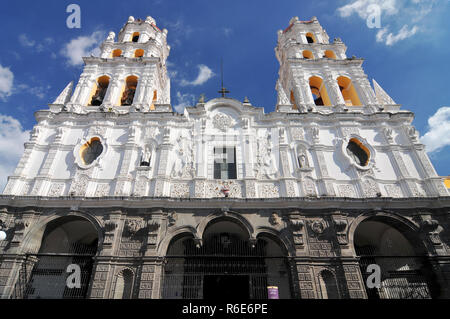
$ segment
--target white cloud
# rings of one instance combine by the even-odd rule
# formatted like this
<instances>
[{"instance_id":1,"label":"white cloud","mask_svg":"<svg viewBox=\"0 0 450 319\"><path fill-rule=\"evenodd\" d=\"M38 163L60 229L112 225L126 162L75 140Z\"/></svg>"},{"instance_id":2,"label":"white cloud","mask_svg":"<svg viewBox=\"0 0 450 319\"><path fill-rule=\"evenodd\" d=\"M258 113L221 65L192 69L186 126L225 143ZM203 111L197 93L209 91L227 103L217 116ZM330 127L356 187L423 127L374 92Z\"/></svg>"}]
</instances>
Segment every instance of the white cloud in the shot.
<instances>
[{"instance_id":1,"label":"white cloud","mask_svg":"<svg viewBox=\"0 0 450 319\"><path fill-rule=\"evenodd\" d=\"M14 90L13 94L21 93L21 94L25 93L33 95L39 98L39 99L43 99L48 93L48 92L51 87L50 85L44 86L37 86L33 87L26 84L21 84L17 85L17 90Z\"/></svg>"},{"instance_id":2,"label":"white cloud","mask_svg":"<svg viewBox=\"0 0 450 319\"><path fill-rule=\"evenodd\" d=\"M396 0L358 0L337 9L341 17L348 17L355 13L359 15L363 19L367 19L370 14L370 10L367 9L371 5L378 5L382 13L389 15L393 15L397 13L399 5Z\"/></svg>"},{"instance_id":3,"label":"white cloud","mask_svg":"<svg viewBox=\"0 0 450 319\"><path fill-rule=\"evenodd\" d=\"M12 94L14 75L9 68L5 67L4 67L0 65L0 99L4 100L9 96Z\"/></svg>"},{"instance_id":4,"label":"white cloud","mask_svg":"<svg viewBox=\"0 0 450 319\"><path fill-rule=\"evenodd\" d=\"M429 129L421 138L421 142L427 146L427 152L432 153L440 150L446 146L450 145L450 107L441 107L437 112L428 119L428 123Z\"/></svg>"},{"instance_id":5,"label":"white cloud","mask_svg":"<svg viewBox=\"0 0 450 319\"><path fill-rule=\"evenodd\" d=\"M54 39L50 37L45 37L41 44L36 41L31 39L25 34L20 34L19 37L19 42L23 47L28 48L34 48L37 52L41 52L45 50L50 45L54 43Z\"/></svg>"},{"instance_id":6,"label":"white cloud","mask_svg":"<svg viewBox=\"0 0 450 319\"><path fill-rule=\"evenodd\" d=\"M19 42L22 46L27 47L34 47L36 43L35 41L30 39L26 34L23 34L19 35Z\"/></svg>"},{"instance_id":7,"label":"white cloud","mask_svg":"<svg viewBox=\"0 0 450 319\"><path fill-rule=\"evenodd\" d=\"M225 36L227 37L231 35L233 31L231 28L226 27L225 26L222 30Z\"/></svg>"},{"instance_id":8,"label":"white cloud","mask_svg":"<svg viewBox=\"0 0 450 319\"><path fill-rule=\"evenodd\" d=\"M400 41L410 38L426 28L429 20L425 18L436 8L437 0L353 0L348 4L337 9L337 13L343 18L347 18L355 14L362 19L367 21L373 19L374 10L374 6L378 7L380 14L381 27L376 34L376 41L391 46Z\"/></svg>"},{"instance_id":9,"label":"white cloud","mask_svg":"<svg viewBox=\"0 0 450 319\"><path fill-rule=\"evenodd\" d=\"M0 191L2 191L6 184L8 176L12 175L17 164L24 150L23 144L29 139L29 131L24 131L19 121L12 117L0 114L0 150L2 150L0 153Z\"/></svg>"},{"instance_id":10,"label":"white cloud","mask_svg":"<svg viewBox=\"0 0 450 319\"><path fill-rule=\"evenodd\" d=\"M71 40L70 42L66 43L60 53L68 59L68 64L72 66L78 66L83 64L82 58L87 56L100 54L100 50L98 46L104 36L104 32L100 31L96 31L89 36L81 36Z\"/></svg>"},{"instance_id":11,"label":"white cloud","mask_svg":"<svg viewBox=\"0 0 450 319\"><path fill-rule=\"evenodd\" d=\"M199 71L199 73L197 77L194 81L188 81L183 79L180 83L180 85L185 86L191 85L192 86L196 86L201 85L208 81L208 80L214 76L214 73L208 66L204 65L198 65Z\"/></svg>"},{"instance_id":12,"label":"white cloud","mask_svg":"<svg viewBox=\"0 0 450 319\"><path fill-rule=\"evenodd\" d=\"M186 106L193 106L195 103L195 95L188 93L182 94L179 92L178 91L176 95L178 104L173 107L177 113L183 113Z\"/></svg>"},{"instance_id":13,"label":"white cloud","mask_svg":"<svg viewBox=\"0 0 450 319\"><path fill-rule=\"evenodd\" d=\"M399 41L403 40L412 36L418 31L418 27L416 26L412 27L409 31L408 29L408 25L404 25L397 34L389 33L386 37L382 36L380 36L380 41L378 38L378 33L377 36L377 42L383 42L384 40L386 45L390 46L394 44Z\"/></svg>"}]
</instances>

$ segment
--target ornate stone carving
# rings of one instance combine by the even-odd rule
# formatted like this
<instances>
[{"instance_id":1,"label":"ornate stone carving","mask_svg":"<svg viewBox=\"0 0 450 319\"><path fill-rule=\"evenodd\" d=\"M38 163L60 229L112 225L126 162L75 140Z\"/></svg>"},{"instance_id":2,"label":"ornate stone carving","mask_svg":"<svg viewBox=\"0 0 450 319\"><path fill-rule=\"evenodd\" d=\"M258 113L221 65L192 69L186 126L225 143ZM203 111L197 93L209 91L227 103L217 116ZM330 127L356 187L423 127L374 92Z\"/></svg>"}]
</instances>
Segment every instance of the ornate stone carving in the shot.
<instances>
[{"instance_id":1,"label":"ornate stone carving","mask_svg":"<svg viewBox=\"0 0 450 319\"><path fill-rule=\"evenodd\" d=\"M177 140L175 148L175 158L172 165L171 176L173 178L188 178L190 179L194 177L193 154L192 139L185 139L180 136Z\"/></svg>"},{"instance_id":2,"label":"ornate stone carving","mask_svg":"<svg viewBox=\"0 0 450 319\"><path fill-rule=\"evenodd\" d=\"M348 223L345 217L339 216L335 216L337 217L333 217L334 225L336 230L336 234L338 242L341 245L346 245L348 244L348 240L346 230L347 232Z\"/></svg>"},{"instance_id":3,"label":"ornate stone carving","mask_svg":"<svg viewBox=\"0 0 450 319\"><path fill-rule=\"evenodd\" d=\"M265 137L258 138L257 143L257 150L258 150L255 168L255 172L258 179L275 179L278 175L278 170L276 169L272 154L273 145L271 135L270 133L267 133Z\"/></svg>"},{"instance_id":4,"label":"ornate stone carving","mask_svg":"<svg viewBox=\"0 0 450 319\"><path fill-rule=\"evenodd\" d=\"M341 129L344 137L347 137L353 134L355 135L359 135L359 131L358 127L342 127Z\"/></svg>"},{"instance_id":5,"label":"ornate stone carving","mask_svg":"<svg viewBox=\"0 0 450 319\"><path fill-rule=\"evenodd\" d=\"M64 183L52 183L52 184L49 190L48 195L50 197L57 197L62 195L65 185Z\"/></svg>"},{"instance_id":6,"label":"ornate stone carving","mask_svg":"<svg viewBox=\"0 0 450 319\"><path fill-rule=\"evenodd\" d=\"M226 131L231 127L235 125L235 121L231 117L227 115L222 113L217 113L213 118L213 123L214 127L222 131Z\"/></svg>"},{"instance_id":7,"label":"ornate stone carving","mask_svg":"<svg viewBox=\"0 0 450 319\"><path fill-rule=\"evenodd\" d=\"M317 234L321 234L325 231L326 227L324 222L321 220L316 220L314 221L310 221L309 225L312 231Z\"/></svg>"},{"instance_id":8,"label":"ornate stone carving","mask_svg":"<svg viewBox=\"0 0 450 319\"><path fill-rule=\"evenodd\" d=\"M106 220L108 221L105 221L104 227L104 231L106 232L110 232L114 231L117 227L118 226L116 221L110 220Z\"/></svg>"},{"instance_id":9,"label":"ornate stone carving","mask_svg":"<svg viewBox=\"0 0 450 319\"><path fill-rule=\"evenodd\" d=\"M83 174L77 174L73 180L72 183L69 193L72 196L85 196L87 188L89 181L89 177Z\"/></svg>"},{"instance_id":10,"label":"ornate stone carving","mask_svg":"<svg viewBox=\"0 0 450 319\"><path fill-rule=\"evenodd\" d=\"M139 231L145 227L145 221L142 219L128 219L125 224L125 227L128 233L133 236L134 235Z\"/></svg>"},{"instance_id":11,"label":"ornate stone carving","mask_svg":"<svg viewBox=\"0 0 450 319\"><path fill-rule=\"evenodd\" d=\"M185 183L173 183L171 189L171 196L177 198L186 198L190 197L190 191L189 184Z\"/></svg>"},{"instance_id":12,"label":"ornate stone carving","mask_svg":"<svg viewBox=\"0 0 450 319\"><path fill-rule=\"evenodd\" d=\"M292 127L291 130L291 135L293 140L304 140L304 130L302 128L298 127Z\"/></svg>"},{"instance_id":13,"label":"ornate stone carving","mask_svg":"<svg viewBox=\"0 0 450 319\"><path fill-rule=\"evenodd\" d=\"M279 197L279 186L275 184L263 183L259 185L259 197L264 198L274 198Z\"/></svg>"},{"instance_id":14,"label":"ornate stone carving","mask_svg":"<svg viewBox=\"0 0 450 319\"><path fill-rule=\"evenodd\" d=\"M362 186L365 198L366 197L377 197L380 193L378 186L376 182L370 179L368 179L362 181Z\"/></svg>"},{"instance_id":15,"label":"ornate stone carving","mask_svg":"<svg viewBox=\"0 0 450 319\"><path fill-rule=\"evenodd\" d=\"M356 195L355 190L353 185L338 185L338 189L339 189L340 196L345 197L352 198L356 197Z\"/></svg>"},{"instance_id":16,"label":"ornate stone carving","mask_svg":"<svg viewBox=\"0 0 450 319\"><path fill-rule=\"evenodd\" d=\"M178 214L175 212L169 212L167 217L168 221L168 226L170 227L175 225L178 219Z\"/></svg>"},{"instance_id":17,"label":"ornate stone carving","mask_svg":"<svg viewBox=\"0 0 450 319\"><path fill-rule=\"evenodd\" d=\"M135 185L134 194L136 196L146 196L147 194L147 186L148 182L146 178L144 177L139 177Z\"/></svg>"},{"instance_id":18,"label":"ornate stone carving","mask_svg":"<svg viewBox=\"0 0 450 319\"><path fill-rule=\"evenodd\" d=\"M280 216L277 212L273 212L269 218L270 225L277 226L281 225L282 221L282 220Z\"/></svg>"},{"instance_id":19,"label":"ornate stone carving","mask_svg":"<svg viewBox=\"0 0 450 319\"><path fill-rule=\"evenodd\" d=\"M388 197L398 198L403 197L403 195L401 189L398 185L393 184L391 185L385 185L385 190L388 195Z\"/></svg>"},{"instance_id":20,"label":"ornate stone carving","mask_svg":"<svg viewBox=\"0 0 450 319\"><path fill-rule=\"evenodd\" d=\"M314 143L318 143L319 141L319 128L315 126L311 127L310 131L312 138L312 139Z\"/></svg>"},{"instance_id":21,"label":"ornate stone carving","mask_svg":"<svg viewBox=\"0 0 450 319\"><path fill-rule=\"evenodd\" d=\"M393 143L393 132L392 128L386 127L384 129L383 127L383 132L387 142L389 143Z\"/></svg>"},{"instance_id":22,"label":"ornate stone carving","mask_svg":"<svg viewBox=\"0 0 450 319\"><path fill-rule=\"evenodd\" d=\"M317 195L315 183L310 179L308 178L304 180L304 187L306 195L307 196L315 196Z\"/></svg>"},{"instance_id":23,"label":"ornate stone carving","mask_svg":"<svg viewBox=\"0 0 450 319\"><path fill-rule=\"evenodd\" d=\"M109 184L98 184L96 189L95 196L96 197L104 197L109 196L110 191L110 187Z\"/></svg>"}]
</instances>

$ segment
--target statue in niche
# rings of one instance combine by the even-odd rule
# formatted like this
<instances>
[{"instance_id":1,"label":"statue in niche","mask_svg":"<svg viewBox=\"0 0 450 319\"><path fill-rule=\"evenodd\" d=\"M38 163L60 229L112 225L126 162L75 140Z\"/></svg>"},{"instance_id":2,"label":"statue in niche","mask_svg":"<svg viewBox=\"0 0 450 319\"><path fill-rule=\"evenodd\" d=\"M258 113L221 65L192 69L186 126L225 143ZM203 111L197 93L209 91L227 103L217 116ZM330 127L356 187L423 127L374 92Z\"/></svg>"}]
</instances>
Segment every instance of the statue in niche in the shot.
<instances>
[{"instance_id":1,"label":"statue in niche","mask_svg":"<svg viewBox=\"0 0 450 319\"><path fill-rule=\"evenodd\" d=\"M259 153L257 159L257 168L258 178L261 178L261 176L265 176L271 179L276 178L277 172L273 161L272 154L272 147L271 134L267 133L266 137L260 138L257 141Z\"/></svg>"},{"instance_id":2,"label":"statue in niche","mask_svg":"<svg viewBox=\"0 0 450 319\"><path fill-rule=\"evenodd\" d=\"M140 166L143 167L149 167L151 162L151 148L148 146L146 146L142 151L141 158L141 162Z\"/></svg>"},{"instance_id":3,"label":"statue in niche","mask_svg":"<svg viewBox=\"0 0 450 319\"><path fill-rule=\"evenodd\" d=\"M172 166L171 177L176 178L186 177L191 170L192 172L193 164L192 147L188 141L180 136L178 136L175 151L176 156Z\"/></svg>"},{"instance_id":4,"label":"statue in niche","mask_svg":"<svg viewBox=\"0 0 450 319\"><path fill-rule=\"evenodd\" d=\"M306 153L306 151L302 148L301 147L298 151L298 160L299 168L301 169L305 169L310 168L309 166L308 159Z\"/></svg>"}]
</instances>

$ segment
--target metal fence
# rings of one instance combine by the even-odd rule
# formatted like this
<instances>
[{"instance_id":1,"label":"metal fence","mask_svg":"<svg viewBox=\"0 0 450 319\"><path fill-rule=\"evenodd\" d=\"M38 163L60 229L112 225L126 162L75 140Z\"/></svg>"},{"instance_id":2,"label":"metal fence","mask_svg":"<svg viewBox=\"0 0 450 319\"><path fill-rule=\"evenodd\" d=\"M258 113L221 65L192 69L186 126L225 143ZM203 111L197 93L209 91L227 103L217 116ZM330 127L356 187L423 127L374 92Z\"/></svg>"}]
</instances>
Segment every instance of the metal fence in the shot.
<instances>
[{"instance_id":1,"label":"metal fence","mask_svg":"<svg viewBox=\"0 0 450 319\"><path fill-rule=\"evenodd\" d=\"M96 243L93 245L86 245L78 243L67 244L64 250L69 253L47 253L27 254L25 260L22 264L14 289L11 296L12 299L83 299L87 297L88 289L93 266L93 260L96 250ZM77 265L80 271L79 276L79 286L72 288L67 284L68 277L73 274L73 270L68 269L69 265Z\"/></svg>"},{"instance_id":2,"label":"metal fence","mask_svg":"<svg viewBox=\"0 0 450 319\"><path fill-rule=\"evenodd\" d=\"M436 297L436 285L431 267L426 257L410 256L381 256L373 255L369 256L360 256L360 267L369 299L430 299ZM367 267L372 264L379 265L381 271L380 288L367 288L367 280L371 273L367 273Z\"/></svg>"},{"instance_id":3,"label":"metal fence","mask_svg":"<svg viewBox=\"0 0 450 319\"><path fill-rule=\"evenodd\" d=\"M177 256L169 251L165 262L161 297L165 299L250 299L268 299L268 286L275 286L279 287L281 298L291 298L291 282L287 258L283 256L268 256L265 241L259 241L251 246L248 241L226 236L214 236L201 246L195 244L192 239L185 240L180 247L176 247L172 251L183 252Z\"/></svg>"}]
</instances>

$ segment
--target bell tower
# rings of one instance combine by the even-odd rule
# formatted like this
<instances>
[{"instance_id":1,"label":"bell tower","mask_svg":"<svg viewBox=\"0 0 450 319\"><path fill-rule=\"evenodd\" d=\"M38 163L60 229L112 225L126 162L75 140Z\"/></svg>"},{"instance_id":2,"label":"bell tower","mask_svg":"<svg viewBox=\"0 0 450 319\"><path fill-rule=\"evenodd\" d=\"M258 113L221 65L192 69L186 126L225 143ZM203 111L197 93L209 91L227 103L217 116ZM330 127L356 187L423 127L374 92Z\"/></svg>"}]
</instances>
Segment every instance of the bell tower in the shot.
<instances>
[{"instance_id":1,"label":"bell tower","mask_svg":"<svg viewBox=\"0 0 450 319\"><path fill-rule=\"evenodd\" d=\"M107 38L100 46L101 52L100 57L84 57L85 68L70 100L66 105L66 110L74 112L85 112L103 110L116 110L120 112L148 111L171 110L170 103L170 80L167 74L166 61L171 49L167 44L167 30L158 28L154 19L150 16L143 20L129 17L128 21L119 33L116 42L116 36L115 32L110 32Z\"/></svg>"},{"instance_id":2,"label":"bell tower","mask_svg":"<svg viewBox=\"0 0 450 319\"><path fill-rule=\"evenodd\" d=\"M346 54L347 47L338 37L330 44L328 35L314 16L310 21L300 21L297 17L293 17L287 29L278 31L278 42L275 52L280 65L279 76L276 87L278 94L277 111L281 112L340 111L346 111L350 109L368 111L377 111L377 101L376 96L362 68L363 59L354 57L348 58Z\"/></svg>"}]
</instances>

